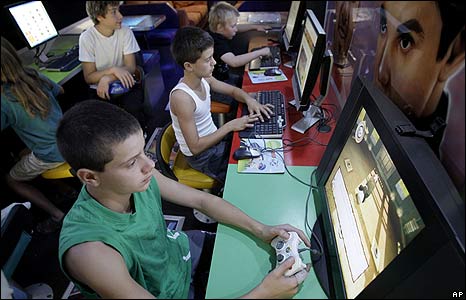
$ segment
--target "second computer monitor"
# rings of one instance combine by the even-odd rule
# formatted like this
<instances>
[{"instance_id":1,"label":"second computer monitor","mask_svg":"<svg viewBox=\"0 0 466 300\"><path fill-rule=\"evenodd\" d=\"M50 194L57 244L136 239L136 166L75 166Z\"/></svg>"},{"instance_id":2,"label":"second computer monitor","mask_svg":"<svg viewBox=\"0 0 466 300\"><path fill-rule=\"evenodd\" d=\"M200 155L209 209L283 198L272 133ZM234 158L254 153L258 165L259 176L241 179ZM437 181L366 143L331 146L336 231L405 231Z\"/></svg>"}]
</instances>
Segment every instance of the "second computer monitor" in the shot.
<instances>
[{"instance_id":1,"label":"second computer monitor","mask_svg":"<svg viewBox=\"0 0 466 300\"><path fill-rule=\"evenodd\" d=\"M307 10L303 34L300 45L293 77L293 88L297 110L304 111L308 109L311 102L310 98L313 89L317 81L323 60L326 46L326 33L318 21L312 10Z\"/></svg>"},{"instance_id":2,"label":"second computer monitor","mask_svg":"<svg viewBox=\"0 0 466 300\"><path fill-rule=\"evenodd\" d=\"M318 121L320 112L320 105L326 95L332 62L332 56L330 51L326 51L326 34L312 10L307 10L304 26L304 29L294 70L292 81L295 104L297 110L305 112L304 118L293 125L291 129L303 133ZM312 95L313 90L319 77L319 72L321 81L320 88L320 95Z\"/></svg>"},{"instance_id":3,"label":"second computer monitor","mask_svg":"<svg viewBox=\"0 0 466 300\"><path fill-rule=\"evenodd\" d=\"M288 15L286 25L283 32L283 39L285 47L287 51L291 48L295 51L299 44L302 31L304 16L306 8L306 1L292 1Z\"/></svg>"}]
</instances>

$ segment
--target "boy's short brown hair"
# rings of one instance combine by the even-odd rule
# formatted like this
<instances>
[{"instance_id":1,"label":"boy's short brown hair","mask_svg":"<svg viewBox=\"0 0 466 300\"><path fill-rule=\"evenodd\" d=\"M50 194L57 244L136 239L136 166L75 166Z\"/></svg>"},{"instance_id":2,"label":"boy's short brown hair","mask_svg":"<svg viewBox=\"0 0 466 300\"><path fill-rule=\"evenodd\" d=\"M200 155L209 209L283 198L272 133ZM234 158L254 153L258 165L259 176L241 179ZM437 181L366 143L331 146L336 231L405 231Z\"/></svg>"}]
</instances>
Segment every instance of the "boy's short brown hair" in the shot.
<instances>
[{"instance_id":1,"label":"boy's short brown hair","mask_svg":"<svg viewBox=\"0 0 466 300\"><path fill-rule=\"evenodd\" d=\"M194 63L201 57L203 52L207 49L214 46L214 41L212 37L207 32L200 28L192 26L185 26L187 27L180 28L177 32L171 46L171 51L174 58L177 63L184 69L184 63L188 62L190 63Z\"/></svg>"},{"instance_id":2,"label":"boy's short brown hair","mask_svg":"<svg viewBox=\"0 0 466 300\"><path fill-rule=\"evenodd\" d=\"M98 16L105 16L107 12L108 7L111 6L119 6L121 3L121 1L86 1L86 12L96 26L99 22L97 19Z\"/></svg>"},{"instance_id":3,"label":"boy's short brown hair","mask_svg":"<svg viewBox=\"0 0 466 300\"><path fill-rule=\"evenodd\" d=\"M219 25L225 25L226 21L236 17L239 17L240 15L236 7L224 1L220 1L211 7L209 14L209 19L208 19L210 31L215 32Z\"/></svg>"}]
</instances>

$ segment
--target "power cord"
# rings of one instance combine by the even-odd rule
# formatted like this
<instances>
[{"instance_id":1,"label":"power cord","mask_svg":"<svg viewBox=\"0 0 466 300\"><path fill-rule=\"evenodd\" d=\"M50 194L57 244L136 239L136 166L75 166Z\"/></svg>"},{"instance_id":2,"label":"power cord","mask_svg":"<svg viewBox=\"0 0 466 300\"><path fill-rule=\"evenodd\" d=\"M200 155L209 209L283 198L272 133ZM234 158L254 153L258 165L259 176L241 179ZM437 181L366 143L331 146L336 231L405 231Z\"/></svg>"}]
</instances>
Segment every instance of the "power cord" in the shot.
<instances>
[{"instance_id":1,"label":"power cord","mask_svg":"<svg viewBox=\"0 0 466 300\"><path fill-rule=\"evenodd\" d=\"M316 172L317 168L315 169L314 169L310 176L310 187L306 198L305 207L305 226L306 228L311 234L314 238L317 243L320 250L321 251L317 250L320 254L318 255L319 257L323 254L324 250L323 246L321 242L318 237L312 229L309 223L308 216L308 212L310 196L312 192L314 189L318 189L316 185L312 185L312 179L314 176Z\"/></svg>"}]
</instances>

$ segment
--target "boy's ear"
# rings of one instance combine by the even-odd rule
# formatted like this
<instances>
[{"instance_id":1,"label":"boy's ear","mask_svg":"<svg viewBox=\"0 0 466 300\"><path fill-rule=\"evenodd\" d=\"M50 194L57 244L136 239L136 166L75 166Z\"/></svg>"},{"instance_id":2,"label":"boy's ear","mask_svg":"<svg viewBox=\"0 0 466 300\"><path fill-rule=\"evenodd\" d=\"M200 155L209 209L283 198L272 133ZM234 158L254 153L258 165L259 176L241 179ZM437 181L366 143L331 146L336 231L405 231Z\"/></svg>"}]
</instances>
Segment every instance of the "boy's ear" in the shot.
<instances>
[{"instance_id":1,"label":"boy's ear","mask_svg":"<svg viewBox=\"0 0 466 300\"><path fill-rule=\"evenodd\" d=\"M452 42L450 46L447 51L445 59L445 63L440 72L439 77L439 81L445 81L455 73L464 62L465 56L465 28L463 28L458 34Z\"/></svg>"},{"instance_id":2,"label":"boy's ear","mask_svg":"<svg viewBox=\"0 0 466 300\"><path fill-rule=\"evenodd\" d=\"M183 65L185 70L187 71L191 71L189 72L193 71L193 68L191 63L187 62L186 61Z\"/></svg>"},{"instance_id":3,"label":"boy's ear","mask_svg":"<svg viewBox=\"0 0 466 300\"><path fill-rule=\"evenodd\" d=\"M224 24L220 22L220 23L217 24L216 28L216 32L222 32L224 30L225 26Z\"/></svg>"},{"instance_id":4,"label":"boy's ear","mask_svg":"<svg viewBox=\"0 0 466 300\"><path fill-rule=\"evenodd\" d=\"M98 176L95 171L89 170L90 169L81 168L83 169L79 169L76 173L77 176L84 184L93 186L95 187L99 185L100 181Z\"/></svg>"}]
</instances>

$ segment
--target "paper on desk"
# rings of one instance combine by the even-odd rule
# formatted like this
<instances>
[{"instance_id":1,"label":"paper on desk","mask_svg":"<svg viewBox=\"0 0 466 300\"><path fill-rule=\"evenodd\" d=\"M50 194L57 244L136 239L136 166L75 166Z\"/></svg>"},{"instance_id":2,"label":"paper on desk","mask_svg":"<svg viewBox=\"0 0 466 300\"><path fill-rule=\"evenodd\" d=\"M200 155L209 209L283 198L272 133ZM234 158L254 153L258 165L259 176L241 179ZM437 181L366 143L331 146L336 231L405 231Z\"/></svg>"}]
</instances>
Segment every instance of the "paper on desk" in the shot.
<instances>
[{"instance_id":1,"label":"paper on desk","mask_svg":"<svg viewBox=\"0 0 466 300\"><path fill-rule=\"evenodd\" d=\"M241 143L247 146L251 147L255 149L278 149L278 151L261 151L261 156L256 158L250 159L246 159L238 160L237 169L239 173L267 173L271 174L276 173L285 173L285 168L283 159L283 152L281 151L283 147L283 143L281 139L242 139Z\"/></svg>"},{"instance_id":2,"label":"paper on desk","mask_svg":"<svg viewBox=\"0 0 466 300\"><path fill-rule=\"evenodd\" d=\"M283 70L281 75L273 76L268 76L264 75L265 70L261 69L259 70L252 70L254 71L249 70L248 73L250 79L253 84L274 82L285 81L287 80L287 78L283 72Z\"/></svg>"}]
</instances>

